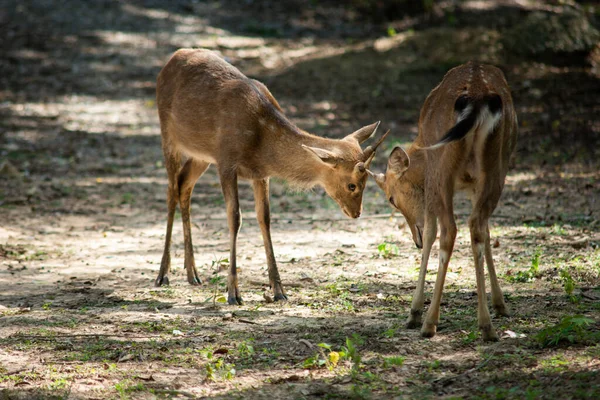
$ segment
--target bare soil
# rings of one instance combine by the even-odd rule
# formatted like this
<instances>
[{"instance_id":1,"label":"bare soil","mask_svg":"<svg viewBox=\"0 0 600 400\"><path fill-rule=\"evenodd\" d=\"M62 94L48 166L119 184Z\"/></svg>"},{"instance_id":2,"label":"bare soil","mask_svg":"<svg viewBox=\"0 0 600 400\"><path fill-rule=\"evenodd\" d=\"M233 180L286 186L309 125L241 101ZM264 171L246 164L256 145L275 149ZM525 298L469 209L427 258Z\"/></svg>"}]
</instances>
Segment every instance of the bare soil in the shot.
<instances>
[{"instance_id":1,"label":"bare soil","mask_svg":"<svg viewBox=\"0 0 600 400\"><path fill-rule=\"evenodd\" d=\"M0 10L0 397L8 399L207 398L598 398L600 394L600 140L600 79L596 61L557 66L504 54L500 40L503 33L531 11L567 7L554 2L508 2L468 2L459 7L444 5L430 13L382 23L330 2L81 1L5 1ZM414 140L420 104L448 69L473 57L502 67L512 87L521 127L517 155L491 226L497 268L512 316L492 318L502 340L491 344L482 342L477 330L475 285L468 229L469 204L463 196L456 199L459 234L447 278L438 335L428 340L404 326L421 259L401 215L393 214L372 180L365 191L363 218L349 221L321 189L297 194L280 181L272 182L272 225L275 253L289 301L270 303L266 263L249 184L239 183L244 221L238 246L243 307L221 304L229 253L225 210L216 173L212 168L196 184L192 208L196 262L204 282L200 287L188 286L183 269L183 242L180 222L175 224L171 286L153 288L162 253L166 216L166 183L154 97L155 77L174 49L191 46L215 49L247 74L266 83L294 123L317 134L338 138L376 119L393 131L373 167L382 171L391 148ZM435 278L437 254L434 249L427 279L428 296Z\"/></svg>"}]
</instances>

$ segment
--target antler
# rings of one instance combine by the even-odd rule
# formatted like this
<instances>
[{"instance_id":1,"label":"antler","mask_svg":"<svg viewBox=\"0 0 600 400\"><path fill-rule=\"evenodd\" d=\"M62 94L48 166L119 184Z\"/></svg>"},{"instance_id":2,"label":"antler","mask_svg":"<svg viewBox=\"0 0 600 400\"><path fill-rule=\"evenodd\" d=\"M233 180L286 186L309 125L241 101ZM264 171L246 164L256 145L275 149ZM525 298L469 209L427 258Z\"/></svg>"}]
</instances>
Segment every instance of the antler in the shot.
<instances>
[{"instance_id":1,"label":"antler","mask_svg":"<svg viewBox=\"0 0 600 400\"><path fill-rule=\"evenodd\" d=\"M374 146L369 146L364 150L363 154L364 154L366 159L365 164L366 167L368 167L373 159L375 154L378 147L384 140L387 136L391 130L387 129L389 130L383 135L382 136Z\"/></svg>"}]
</instances>

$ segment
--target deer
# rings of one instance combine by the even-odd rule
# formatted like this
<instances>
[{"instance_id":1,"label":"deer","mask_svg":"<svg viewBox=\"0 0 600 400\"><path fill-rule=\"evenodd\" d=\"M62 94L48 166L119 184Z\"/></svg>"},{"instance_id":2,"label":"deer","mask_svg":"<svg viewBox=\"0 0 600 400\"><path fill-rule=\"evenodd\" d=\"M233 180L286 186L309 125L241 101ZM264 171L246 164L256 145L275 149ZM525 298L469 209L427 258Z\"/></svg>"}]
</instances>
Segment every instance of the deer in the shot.
<instances>
[{"instance_id":1,"label":"deer","mask_svg":"<svg viewBox=\"0 0 600 400\"><path fill-rule=\"evenodd\" d=\"M368 171L384 192L389 203L403 214L415 244L422 252L419 275L406 326L414 329L421 325L424 303L424 288L429 256L440 224L439 259L438 270L431 302L420 332L422 337L433 337L436 333L440 315L440 305L445 277L453 250L457 231L453 208L454 192L465 191L470 198L473 208L468 220L475 270L478 306L478 325L484 341L498 341L498 336L492 324L487 302L483 267L485 258L491 286L492 305L498 315L510 316L496 275L490 242L489 219L496 207L502 192L510 161L515 149L518 123L509 86L501 70L496 67L471 61L448 71L439 85L431 91L421 108L416 139L406 152L400 147L394 147L389 157L385 174Z\"/></svg>"},{"instance_id":2,"label":"deer","mask_svg":"<svg viewBox=\"0 0 600 400\"><path fill-rule=\"evenodd\" d=\"M236 254L237 237L242 223L238 192L238 179L252 181L256 216L262 236L267 260L269 281L276 302L287 300L277 267L270 232L269 178L280 177L301 190L321 186L349 218L357 218L361 215L363 193L368 176L366 171L374 157L377 149L389 132L382 136L376 144L362 149L361 144L374 135L380 122L365 126L341 139L334 139L317 136L301 130L286 117L282 108L264 84L257 80L249 78L214 52L203 49L178 49L158 74L156 92L162 147L168 179L167 198L167 226L161 266L155 282L156 286L169 285L170 251L173 224L177 203L181 211L184 241L184 263L188 282L194 286L202 283L195 265L190 223L190 210L191 196L196 182L213 163L216 167L225 202L229 232L230 262L227 282L228 304L241 305L242 299L238 285Z\"/></svg>"}]
</instances>

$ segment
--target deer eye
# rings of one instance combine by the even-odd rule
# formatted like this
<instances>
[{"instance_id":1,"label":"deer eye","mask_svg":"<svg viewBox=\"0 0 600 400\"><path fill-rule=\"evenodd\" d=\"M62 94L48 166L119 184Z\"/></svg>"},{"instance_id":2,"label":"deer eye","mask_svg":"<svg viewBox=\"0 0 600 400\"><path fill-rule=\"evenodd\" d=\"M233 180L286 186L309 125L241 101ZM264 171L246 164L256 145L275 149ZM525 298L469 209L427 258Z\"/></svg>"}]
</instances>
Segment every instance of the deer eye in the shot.
<instances>
[{"instance_id":1,"label":"deer eye","mask_svg":"<svg viewBox=\"0 0 600 400\"><path fill-rule=\"evenodd\" d=\"M388 199L390 204L394 207L397 208L394 202L394 200L393 196Z\"/></svg>"},{"instance_id":2,"label":"deer eye","mask_svg":"<svg viewBox=\"0 0 600 400\"><path fill-rule=\"evenodd\" d=\"M351 183L349 184L348 185L348 190L352 192L354 192L356 190L357 186L355 184Z\"/></svg>"}]
</instances>

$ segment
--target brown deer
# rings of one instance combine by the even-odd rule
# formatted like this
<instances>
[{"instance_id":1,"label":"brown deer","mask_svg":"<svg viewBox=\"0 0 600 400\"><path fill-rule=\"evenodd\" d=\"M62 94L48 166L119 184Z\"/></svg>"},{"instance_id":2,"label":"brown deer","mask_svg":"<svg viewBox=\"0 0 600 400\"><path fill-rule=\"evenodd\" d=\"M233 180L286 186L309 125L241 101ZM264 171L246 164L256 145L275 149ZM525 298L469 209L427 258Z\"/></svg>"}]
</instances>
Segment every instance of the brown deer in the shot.
<instances>
[{"instance_id":1,"label":"brown deer","mask_svg":"<svg viewBox=\"0 0 600 400\"><path fill-rule=\"evenodd\" d=\"M391 205L402 212L410 229L416 246L423 249L419 277L406 327L415 328L420 325L424 303L424 285L430 251L437 234L437 220L441 226L438 272L432 300L421 330L421 336L430 337L435 335L439 319L439 311L444 282L457 231L453 208L454 191L467 191L473 204L469 220L472 250L475 262L478 306L478 324L485 341L499 340L492 324L487 304L483 264L485 258L491 283L492 305L499 315L509 316L495 272L491 249L488 220L496 207L502 192L511 156L516 145L517 119L508 85L502 72L497 67L470 62L450 70L439 85L431 91L421 110L416 141L406 152L400 147L394 148L390 156L385 174L371 174L384 191Z\"/></svg>"},{"instance_id":2,"label":"brown deer","mask_svg":"<svg viewBox=\"0 0 600 400\"><path fill-rule=\"evenodd\" d=\"M301 188L309 188L319 184L335 200L349 218L358 218L361 214L363 192L368 175L366 171L385 135L373 146L362 150L360 144L372 136L380 122L364 127L340 140L329 139L312 135L299 129L286 118L280 106L264 84L247 77L212 51L197 49L179 49L171 58L160 72L157 79L157 103L161 129L162 145L168 177L167 203L168 213L164 252L159 273L154 285L159 286L169 283L170 247L175 210L178 202L182 214L187 279L190 284L199 285L201 281L195 266L190 224L190 200L195 183L211 164L216 164L226 205L230 239L230 267L228 279L228 304L241 304L242 300L238 286L236 263L236 242L241 223L237 183L239 178L252 180L256 213L265 246L269 279L276 300L287 300L277 268L270 234L269 177L280 177Z\"/></svg>"}]
</instances>

